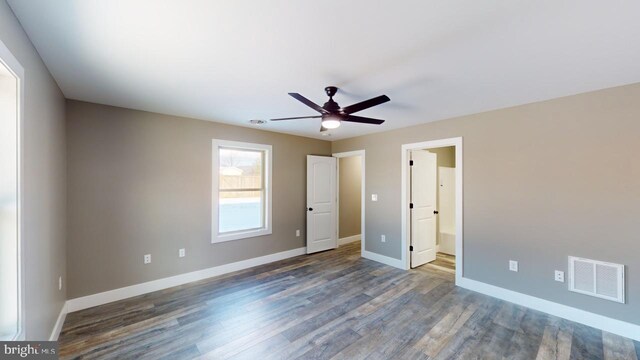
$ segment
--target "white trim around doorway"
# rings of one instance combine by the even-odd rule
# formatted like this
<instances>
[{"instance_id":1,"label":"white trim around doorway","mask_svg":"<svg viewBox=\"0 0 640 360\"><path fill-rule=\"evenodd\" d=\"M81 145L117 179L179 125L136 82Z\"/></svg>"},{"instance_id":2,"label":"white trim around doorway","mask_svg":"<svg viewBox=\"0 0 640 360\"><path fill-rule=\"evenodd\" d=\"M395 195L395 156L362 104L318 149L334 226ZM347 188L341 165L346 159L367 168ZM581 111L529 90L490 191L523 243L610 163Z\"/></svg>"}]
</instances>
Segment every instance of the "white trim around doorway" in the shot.
<instances>
[{"instance_id":1,"label":"white trim around doorway","mask_svg":"<svg viewBox=\"0 0 640 360\"><path fill-rule=\"evenodd\" d=\"M337 238L339 238L339 175L339 158L358 156L361 158L361 232L360 236L361 244L361 256L364 256L365 252L365 205L366 195L365 186L366 182L365 159L365 150L356 150L347 152L335 153L331 156L338 158L336 177L337 191L337 206L336 225Z\"/></svg>"},{"instance_id":2,"label":"white trim around doorway","mask_svg":"<svg viewBox=\"0 0 640 360\"><path fill-rule=\"evenodd\" d=\"M407 234L410 234L410 226L408 214L409 202L409 178L408 173L409 169L408 154L409 150L428 149L455 146L456 168L455 166L456 181L456 276L455 274L456 285L460 284L463 276L463 257L464 253L463 248L463 158L462 137L452 138L414 143L402 144L401 165L402 170L401 177L401 244L402 248L401 257L401 263L406 270L410 269L409 239Z\"/></svg>"}]
</instances>

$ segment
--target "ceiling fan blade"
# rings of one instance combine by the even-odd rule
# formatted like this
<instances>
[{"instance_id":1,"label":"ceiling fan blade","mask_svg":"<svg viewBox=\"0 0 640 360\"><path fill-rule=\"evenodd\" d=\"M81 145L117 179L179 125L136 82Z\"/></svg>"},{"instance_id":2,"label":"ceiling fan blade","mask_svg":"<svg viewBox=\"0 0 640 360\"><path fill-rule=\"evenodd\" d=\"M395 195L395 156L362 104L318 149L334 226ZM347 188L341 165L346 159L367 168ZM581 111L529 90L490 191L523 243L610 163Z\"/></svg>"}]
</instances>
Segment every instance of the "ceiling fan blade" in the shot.
<instances>
[{"instance_id":1,"label":"ceiling fan blade","mask_svg":"<svg viewBox=\"0 0 640 360\"><path fill-rule=\"evenodd\" d=\"M381 120L372 118L356 116L352 115L349 115L342 119L343 121L360 123L373 124L379 125L385 122L385 120Z\"/></svg>"},{"instance_id":2,"label":"ceiling fan blade","mask_svg":"<svg viewBox=\"0 0 640 360\"><path fill-rule=\"evenodd\" d=\"M390 101L390 98L385 95L382 95L377 97L354 104L346 107L342 109L343 113L350 114L367 109L368 108Z\"/></svg>"},{"instance_id":3,"label":"ceiling fan blade","mask_svg":"<svg viewBox=\"0 0 640 360\"><path fill-rule=\"evenodd\" d=\"M322 114L326 114L329 112L328 111L301 95L297 93L287 93L291 96L304 104Z\"/></svg>"},{"instance_id":4,"label":"ceiling fan blade","mask_svg":"<svg viewBox=\"0 0 640 360\"><path fill-rule=\"evenodd\" d=\"M319 118L323 117L320 115L319 115L317 116L312 116L294 117L282 118L270 119L270 121L290 120L299 119Z\"/></svg>"}]
</instances>

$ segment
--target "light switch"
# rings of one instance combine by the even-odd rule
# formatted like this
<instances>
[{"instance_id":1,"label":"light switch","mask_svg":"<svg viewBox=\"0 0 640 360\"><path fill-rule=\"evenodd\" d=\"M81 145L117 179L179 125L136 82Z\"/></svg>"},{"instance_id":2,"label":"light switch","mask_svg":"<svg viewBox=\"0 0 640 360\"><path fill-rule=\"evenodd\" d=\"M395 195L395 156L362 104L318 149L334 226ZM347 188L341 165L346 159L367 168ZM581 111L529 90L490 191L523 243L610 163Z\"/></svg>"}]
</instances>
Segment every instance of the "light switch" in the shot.
<instances>
[{"instance_id":1,"label":"light switch","mask_svg":"<svg viewBox=\"0 0 640 360\"><path fill-rule=\"evenodd\" d=\"M518 272L518 261L510 260L509 263L509 270L511 271Z\"/></svg>"},{"instance_id":2,"label":"light switch","mask_svg":"<svg viewBox=\"0 0 640 360\"><path fill-rule=\"evenodd\" d=\"M371 200L375 202L376 201L378 201L378 195L376 194L372 194L371 196Z\"/></svg>"}]
</instances>

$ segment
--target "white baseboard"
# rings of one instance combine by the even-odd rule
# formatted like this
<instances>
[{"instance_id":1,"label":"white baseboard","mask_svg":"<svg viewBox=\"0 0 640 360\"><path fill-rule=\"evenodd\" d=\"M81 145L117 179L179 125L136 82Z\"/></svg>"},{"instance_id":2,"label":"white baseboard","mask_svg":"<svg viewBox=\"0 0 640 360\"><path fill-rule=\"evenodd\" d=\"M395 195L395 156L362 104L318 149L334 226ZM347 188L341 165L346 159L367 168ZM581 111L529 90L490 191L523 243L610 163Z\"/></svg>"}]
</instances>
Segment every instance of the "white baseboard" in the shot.
<instances>
[{"instance_id":1,"label":"white baseboard","mask_svg":"<svg viewBox=\"0 0 640 360\"><path fill-rule=\"evenodd\" d=\"M291 250L214 267L139 284L78 298L68 300L61 310L50 337L52 341L57 339L60 333L67 313L76 311L168 288L225 274L297 256L306 254L306 247ZM640 342L640 325L633 324L553 302L463 277L455 284L461 287L562 318L635 340ZM362 251L362 257L404 270L401 260L389 257L368 251Z\"/></svg>"},{"instance_id":2,"label":"white baseboard","mask_svg":"<svg viewBox=\"0 0 640 360\"><path fill-rule=\"evenodd\" d=\"M351 236L338 239L338 246L353 242L360 241L361 239L361 234Z\"/></svg>"},{"instance_id":3,"label":"white baseboard","mask_svg":"<svg viewBox=\"0 0 640 360\"><path fill-rule=\"evenodd\" d=\"M372 252L364 250L362 252L362 257L363 257L367 259L379 262L393 267L399 268L404 270L404 267L401 260L382 255Z\"/></svg>"},{"instance_id":4,"label":"white baseboard","mask_svg":"<svg viewBox=\"0 0 640 360\"><path fill-rule=\"evenodd\" d=\"M640 325L633 324L586 311L517 292L463 277L455 285L516 304L589 326L638 341L640 341Z\"/></svg>"},{"instance_id":5,"label":"white baseboard","mask_svg":"<svg viewBox=\"0 0 640 360\"><path fill-rule=\"evenodd\" d=\"M221 275L269 263L297 256L306 254L306 247L295 249L254 258L218 266L143 283L116 289L100 293L68 300L67 305L68 312L73 312L92 307L128 298L172 287Z\"/></svg>"},{"instance_id":6,"label":"white baseboard","mask_svg":"<svg viewBox=\"0 0 640 360\"><path fill-rule=\"evenodd\" d=\"M50 336L49 341L57 341L62 329L67 313L67 302L65 302L62 307L56 322Z\"/></svg>"}]
</instances>

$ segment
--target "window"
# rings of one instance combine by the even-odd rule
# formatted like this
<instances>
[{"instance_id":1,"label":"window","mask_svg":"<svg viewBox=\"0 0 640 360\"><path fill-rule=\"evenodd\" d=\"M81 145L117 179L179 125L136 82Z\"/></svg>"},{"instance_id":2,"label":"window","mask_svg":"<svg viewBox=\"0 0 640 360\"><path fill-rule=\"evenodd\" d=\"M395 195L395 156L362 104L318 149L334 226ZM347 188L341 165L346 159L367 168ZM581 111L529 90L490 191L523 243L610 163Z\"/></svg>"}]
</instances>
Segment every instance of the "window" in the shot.
<instances>
[{"instance_id":1,"label":"window","mask_svg":"<svg viewBox=\"0 0 640 360\"><path fill-rule=\"evenodd\" d=\"M19 81L22 77L22 69L0 41L0 341L13 340L19 340L23 338L21 323L22 319L21 275L20 258L20 214L19 210L20 190L19 186L20 152L20 111L18 98L19 90ZM8 59L11 68L2 61ZM12 70L19 70L17 76Z\"/></svg>"},{"instance_id":2,"label":"window","mask_svg":"<svg viewBox=\"0 0 640 360\"><path fill-rule=\"evenodd\" d=\"M217 140L213 140L213 195L212 242L220 242L257 236L271 234L271 146L267 145Z\"/></svg>"}]
</instances>

